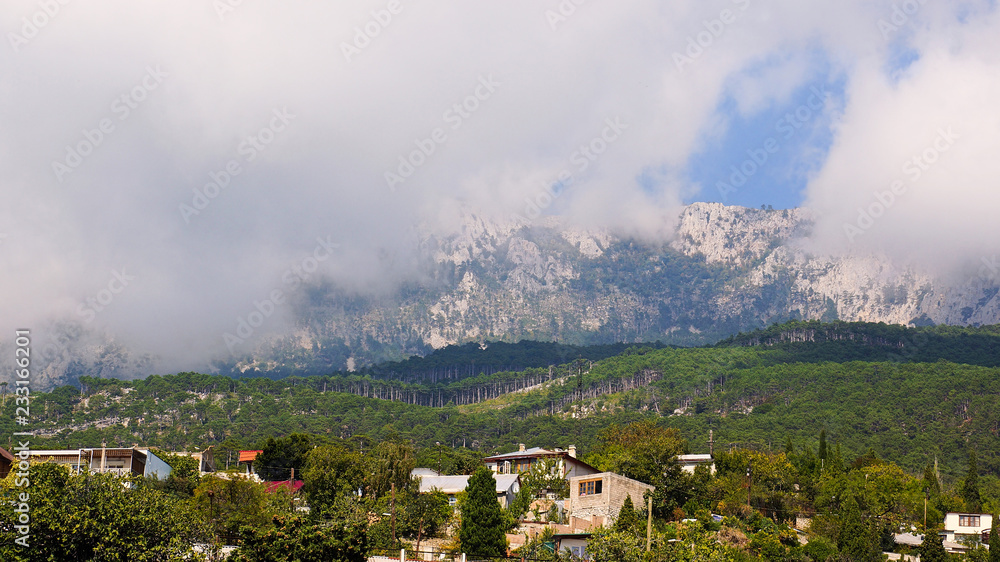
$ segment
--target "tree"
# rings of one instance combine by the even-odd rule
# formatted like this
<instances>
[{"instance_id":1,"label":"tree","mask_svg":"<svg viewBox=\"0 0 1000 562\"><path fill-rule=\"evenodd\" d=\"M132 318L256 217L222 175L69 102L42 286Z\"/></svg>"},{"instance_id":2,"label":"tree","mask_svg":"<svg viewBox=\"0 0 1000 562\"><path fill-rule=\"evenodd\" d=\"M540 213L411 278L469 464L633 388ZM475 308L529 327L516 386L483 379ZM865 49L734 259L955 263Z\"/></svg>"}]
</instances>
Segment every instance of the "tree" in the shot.
<instances>
[{"instance_id":1,"label":"tree","mask_svg":"<svg viewBox=\"0 0 1000 562\"><path fill-rule=\"evenodd\" d=\"M982 507L982 501L979 488L978 466L976 454L974 450L969 452L968 463L968 471L959 493L966 504L966 509L971 512L979 512Z\"/></svg>"},{"instance_id":2,"label":"tree","mask_svg":"<svg viewBox=\"0 0 1000 562\"><path fill-rule=\"evenodd\" d=\"M63 560L152 561L182 559L203 536L194 516L176 499L158 490L142 477L122 477L110 474L70 474L66 467L51 463L31 464L29 487L15 487L13 475L0 483L0 521L6 523L19 520L15 510L20 493L27 493L30 498L30 541L28 550L14 543L15 531L10 525L0 523L0 559L36 561Z\"/></svg>"},{"instance_id":3,"label":"tree","mask_svg":"<svg viewBox=\"0 0 1000 562\"><path fill-rule=\"evenodd\" d=\"M348 506L346 497L340 501L338 506L341 516L339 520L315 524L309 523L301 517L275 516L269 526L263 529L253 529L246 533L240 548L228 559L232 562L364 562L369 557L364 513L355 506Z\"/></svg>"},{"instance_id":4,"label":"tree","mask_svg":"<svg viewBox=\"0 0 1000 562\"><path fill-rule=\"evenodd\" d=\"M601 435L601 443L589 459L593 465L603 470L617 473L648 484L657 485L656 481L662 476L663 467L674 464L674 456L687 452L687 444L677 429L661 427L649 419L624 426L614 425L605 430Z\"/></svg>"},{"instance_id":5,"label":"tree","mask_svg":"<svg viewBox=\"0 0 1000 562\"><path fill-rule=\"evenodd\" d=\"M948 560L948 556L944 548L942 537L935 531L928 530L925 534L922 542L919 548L920 558L921 562L944 562Z\"/></svg>"},{"instance_id":6,"label":"tree","mask_svg":"<svg viewBox=\"0 0 1000 562\"><path fill-rule=\"evenodd\" d=\"M268 438L263 447L261 452L253 462L254 471L265 481L278 481L290 479L293 470L301 473L307 453L315 447L315 436L299 433L294 433L286 437L276 439L272 437Z\"/></svg>"},{"instance_id":7,"label":"tree","mask_svg":"<svg viewBox=\"0 0 1000 562\"><path fill-rule=\"evenodd\" d=\"M291 505L283 492L267 493L264 485L244 477L234 475L229 478L221 478L214 476L207 476L195 490L191 504L194 509L210 527L215 535L227 540L238 536L243 528L262 528L267 526L274 515L291 512Z\"/></svg>"},{"instance_id":8,"label":"tree","mask_svg":"<svg viewBox=\"0 0 1000 562\"><path fill-rule=\"evenodd\" d=\"M998 531L998 518L995 514L993 518L993 523L989 537L989 543L990 547L989 554L989 562L1000 562L1000 531Z\"/></svg>"},{"instance_id":9,"label":"tree","mask_svg":"<svg viewBox=\"0 0 1000 562\"><path fill-rule=\"evenodd\" d=\"M415 550L419 551L422 540L434 536L448 521L452 513L447 496L439 491L433 491L429 493L411 493L404 501L402 527L402 535L415 539Z\"/></svg>"},{"instance_id":10,"label":"tree","mask_svg":"<svg viewBox=\"0 0 1000 562\"><path fill-rule=\"evenodd\" d=\"M303 484L303 491L312 510L321 513L332 508L337 498L350 495L362 486L364 479L362 457L358 452L336 445L325 445L313 449L307 454L302 472Z\"/></svg>"},{"instance_id":11,"label":"tree","mask_svg":"<svg viewBox=\"0 0 1000 562\"><path fill-rule=\"evenodd\" d=\"M465 497L461 507L462 520L459 535L461 547L468 554L480 557L500 557L506 553L506 541L503 517L496 493L496 482L491 471L485 467L481 467L470 477Z\"/></svg>"},{"instance_id":12,"label":"tree","mask_svg":"<svg viewBox=\"0 0 1000 562\"><path fill-rule=\"evenodd\" d=\"M881 553L880 542L870 525L863 517L859 505L852 494L843 504L839 534L838 547L840 551L853 561L881 560Z\"/></svg>"},{"instance_id":13,"label":"tree","mask_svg":"<svg viewBox=\"0 0 1000 562\"><path fill-rule=\"evenodd\" d=\"M627 495L622 507L613 526L613 530L627 533L635 533L639 524L639 520L630 495Z\"/></svg>"}]
</instances>

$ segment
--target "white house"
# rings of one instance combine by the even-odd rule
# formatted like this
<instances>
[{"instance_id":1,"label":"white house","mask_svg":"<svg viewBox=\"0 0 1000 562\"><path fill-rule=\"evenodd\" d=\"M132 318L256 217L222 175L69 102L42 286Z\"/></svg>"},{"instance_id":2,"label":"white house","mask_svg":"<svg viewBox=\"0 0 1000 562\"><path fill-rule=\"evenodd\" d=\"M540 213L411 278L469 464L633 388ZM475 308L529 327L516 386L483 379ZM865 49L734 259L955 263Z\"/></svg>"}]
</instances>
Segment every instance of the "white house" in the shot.
<instances>
[{"instance_id":1,"label":"white house","mask_svg":"<svg viewBox=\"0 0 1000 562\"><path fill-rule=\"evenodd\" d=\"M959 543L966 539L982 540L985 532L987 539L992 525L992 514L948 512L945 517L944 529L941 533L945 540Z\"/></svg>"},{"instance_id":2,"label":"white house","mask_svg":"<svg viewBox=\"0 0 1000 562\"><path fill-rule=\"evenodd\" d=\"M686 454L686 455L677 455L677 461L680 465L683 471L694 474L696 466L704 465L709 467L710 472L714 474L715 470L713 455L709 454Z\"/></svg>"},{"instance_id":3,"label":"white house","mask_svg":"<svg viewBox=\"0 0 1000 562\"><path fill-rule=\"evenodd\" d=\"M436 490L446 494L449 500L449 504L453 506L457 504L457 494L464 491L468 485L471 475L454 475L448 476L436 475L423 475L415 474L414 477L419 478L419 493L429 493ZM496 491L501 507L505 507L513 501L520 489L520 476L516 474L499 474L494 476L496 483ZM423 469L415 469L414 472L423 471Z\"/></svg>"}]
</instances>

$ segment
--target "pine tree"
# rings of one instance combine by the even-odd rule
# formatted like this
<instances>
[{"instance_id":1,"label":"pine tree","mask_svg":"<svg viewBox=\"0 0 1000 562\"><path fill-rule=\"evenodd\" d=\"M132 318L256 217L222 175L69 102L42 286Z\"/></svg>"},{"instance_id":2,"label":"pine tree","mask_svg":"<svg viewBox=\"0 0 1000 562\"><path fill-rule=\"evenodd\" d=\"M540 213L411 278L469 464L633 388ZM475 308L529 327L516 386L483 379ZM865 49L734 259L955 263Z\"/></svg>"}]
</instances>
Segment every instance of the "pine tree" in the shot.
<instances>
[{"instance_id":1,"label":"pine tree","mask_svg":"<svg viewBox=\"0 0 1000 562\"><path fill-rule=\"evenodd\" d=\"M470 477L461 511L462 518L459 536L462 549L465 553L478 557L500 557L506 554L506 541L503 516L497 497L495 480L491 471L485 467L481 467Z\"/></svg>"},{"instance_id":2,"label":"pine tree","mask_svg":"<svg viewBox=\"0 0 1000 562\"><path fill-rule=\"evenodd\" d=\"M828 453L826 430L822 429L820 434L819 441L819 446L818 457L822 460L826 460Z\"/></svg>"},{"instance_id":3,"label":"pine tree","mask_svg":"<svg viewBox=\"0 0 1000 562\"><path fill-rule=\"evenodd\" d=\"M620 511L613 527L615 531L634 533L638 525L639 520L630 496L627 496Z\"/></svg>"},{"instance_id":4,"label":"pine tree","mask_svg":"<svg viewBox=\"0 0 1000 562\"><path fill-rule=\"evenodd\" d=\"M979 512L981 508L981 498L979 488L977 459L975 451L970 451L969 456L969 465L968 472L961 489L960 494L966 504L966 508L971 512Z\"/></svg>"},{"instance_id":5,"label":"pine tree","mask_svg":"<svg viewBox=\"0 0 1000 562\"><path fill-rule=\"evenodd\" d=\"M881 560L881 550L878 538L864 519L856 499L852 496L848 496L842 507L841 514L841 523L838 542L838 549L852 561Z\"/></svg>"}]
</instances>

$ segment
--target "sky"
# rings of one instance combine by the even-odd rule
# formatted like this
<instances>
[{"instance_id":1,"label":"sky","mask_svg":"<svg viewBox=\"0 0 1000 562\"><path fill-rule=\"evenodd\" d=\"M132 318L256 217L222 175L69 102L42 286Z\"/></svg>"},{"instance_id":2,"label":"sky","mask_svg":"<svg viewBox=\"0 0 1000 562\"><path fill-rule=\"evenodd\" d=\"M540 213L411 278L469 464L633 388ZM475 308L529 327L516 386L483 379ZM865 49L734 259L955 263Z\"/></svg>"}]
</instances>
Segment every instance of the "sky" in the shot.
<instances>
[{"instance_id":1,"label":"sky","mask_svg":"<svg viewBox=\"0 0 1000 562\"><path fill-rule=\"evenodd\" d=\"M814 250L832 254L875 251L946 274L975 267L999 251L1000 17L993 1L615 0L406 1L117 0L4 0L0 13L0 269L0 312L7 340L13 330L66 319L166 357L207 357L225 351L222 336L255 309L266 315L274 289L322 277L354 292L388 291L417 272L412 256L422 236L454 234L469 211L504 220L541 213L651 241L668 241L683 205L701 201L747 206L808 207L815 217Z\"/></svg>"}]
</instances>

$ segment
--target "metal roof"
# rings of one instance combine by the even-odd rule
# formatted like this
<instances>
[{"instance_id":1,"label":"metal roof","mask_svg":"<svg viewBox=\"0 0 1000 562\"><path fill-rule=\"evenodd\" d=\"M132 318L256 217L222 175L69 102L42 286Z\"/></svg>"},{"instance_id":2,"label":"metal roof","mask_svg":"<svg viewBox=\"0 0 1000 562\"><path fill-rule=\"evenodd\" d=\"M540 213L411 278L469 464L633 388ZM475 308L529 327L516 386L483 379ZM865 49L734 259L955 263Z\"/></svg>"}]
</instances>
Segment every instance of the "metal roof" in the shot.
<instances>
[{"instance_id":1,"label":"metal roof","mask_svg":"<svg viewBox=\"0 0 1000 562\"><path fill-rule=\"evenodd\" d=\"M419 478L420 482L419 489L420 493L426 493L436 489L447 494L455 494L465 490L472 475L454 475L450 476L422 476ZM498 474L494 476L496 483L496 493L506 493L520 476L516 474Z\"/></svg>"}]
</instances>

